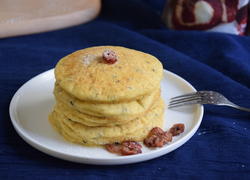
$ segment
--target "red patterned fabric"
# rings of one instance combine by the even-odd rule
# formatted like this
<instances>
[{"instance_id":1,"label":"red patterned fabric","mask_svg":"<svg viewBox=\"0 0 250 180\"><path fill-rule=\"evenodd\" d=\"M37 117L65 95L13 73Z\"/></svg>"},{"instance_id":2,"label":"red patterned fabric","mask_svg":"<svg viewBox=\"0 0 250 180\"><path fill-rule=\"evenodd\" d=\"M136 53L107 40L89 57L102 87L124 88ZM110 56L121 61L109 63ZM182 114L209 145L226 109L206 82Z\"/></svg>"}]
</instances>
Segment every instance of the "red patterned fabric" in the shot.
<instances>
[{"instance_id":1,"label":"red patterned fabric","mask_svg":"<svg viewBox=\"0 0 250 180\"><path fill-rule=\"evenodd\" d=\"M249 0L169 0L165 9L164 15L164 19L169 28L180 30L204 30L213 31L224 32L241 35L245 35L244 34L246 30L248 13L248 8Z\"/></svg>"}]
</instances>

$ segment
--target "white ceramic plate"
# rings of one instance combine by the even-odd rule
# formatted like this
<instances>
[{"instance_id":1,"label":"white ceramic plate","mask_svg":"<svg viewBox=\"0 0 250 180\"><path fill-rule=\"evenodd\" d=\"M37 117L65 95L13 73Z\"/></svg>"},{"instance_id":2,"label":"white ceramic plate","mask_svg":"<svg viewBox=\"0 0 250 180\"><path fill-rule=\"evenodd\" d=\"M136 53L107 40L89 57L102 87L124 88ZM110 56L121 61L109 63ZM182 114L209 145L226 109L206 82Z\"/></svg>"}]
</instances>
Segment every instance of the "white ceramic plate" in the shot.
<instances>
[{"instance_id":1,"label":"white ceramic plate","mask_svg":"<svg viewBox=\"0 0 250 180\"><path fill-rule=\"evenodd\" d=\"M48 115L54 104L53 89L55 80L53 68L33 78L23 85L15 94L10 104L10 116L14 127L18 134L28 143L35 148L43 152L52 156L66 160L83 163L92 164L112 165L119 164L126 164L144 161L161 156L170 152L181 146L191 138L197 130L201 122L203 114L203 106L197 105L184 108L177 110L170 110L166 108L165 113L165 130L169 128L176 123L185 123L185 131L180 136L174 137L172 142L162 148L150 149L143 146L143 153L141 154L129 156L120 156L110 153L103 148L99 147L86 147L68 142L63 139L51 126L48 121ZM188 82L176 75L170 72L165 70L162 82L162 96L166 104L168 104L169 98L182 94L196 91Z\"/></svg>"}]
</instances>

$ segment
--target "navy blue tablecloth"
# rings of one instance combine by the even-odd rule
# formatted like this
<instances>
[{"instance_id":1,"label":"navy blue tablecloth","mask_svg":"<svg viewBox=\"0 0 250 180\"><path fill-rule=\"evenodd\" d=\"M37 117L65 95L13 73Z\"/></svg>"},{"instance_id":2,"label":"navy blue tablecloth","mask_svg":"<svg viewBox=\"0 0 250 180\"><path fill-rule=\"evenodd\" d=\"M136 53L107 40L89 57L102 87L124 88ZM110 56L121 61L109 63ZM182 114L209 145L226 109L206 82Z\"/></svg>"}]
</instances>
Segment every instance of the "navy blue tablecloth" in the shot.
<instances>
[{"instance_id":1,"label":"navy blue tablecloth","mask_svg":"<svg viewBox=\"0 0 250 180\"><path fill-rule=\"evenodd\" d=\"M250 108L250 37L245 37L219 33L210 33L194 31L175 31L166 29L159 16L165 1L161 0L156 1L150 0L139 1L135 0L117 1L105 0L101 14L97 19L86 24L57 31L33 35L2 39L0 41L0 149L0 179L22 179L118 179L227 179L250 179L250 113L239 111L231 108L205 105L205 114L201 125L197 133L185 144L173 152L153 160L135 164L116 166L100 166L79 164L65 161L51 157L33 148L22 140L17 134L11 124L8 111L10 100L17 89L24 83L34 76L54 67L58 60L64 56L77 50L91 46L104 45L119 45L151 53L162 61L164 68L177 74L184 78L199 90L214 90L222 93L237 104Z\"/></svg>"}]
</instances>

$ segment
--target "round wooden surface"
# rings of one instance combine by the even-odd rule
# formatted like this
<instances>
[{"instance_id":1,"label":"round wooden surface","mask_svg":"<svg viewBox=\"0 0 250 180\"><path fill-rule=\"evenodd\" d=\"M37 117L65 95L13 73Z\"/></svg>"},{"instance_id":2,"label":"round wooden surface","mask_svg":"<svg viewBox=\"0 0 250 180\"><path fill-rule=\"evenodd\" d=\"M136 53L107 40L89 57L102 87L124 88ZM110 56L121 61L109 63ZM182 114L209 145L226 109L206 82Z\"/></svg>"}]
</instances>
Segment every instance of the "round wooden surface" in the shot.
<instances>
[{"instance_id":1,"label":"round wooden surface","mask_svg":"<svg viewBox=\"0 0 250 180\"><path fill-rule=\"evenodd\" d=\"M21 35L44 32L63 28L87 22L91 20L97 16L100 10L101 6L100 0L34 0L1 0L0 13L0 38Z\"/></svg>"}]
</instances>

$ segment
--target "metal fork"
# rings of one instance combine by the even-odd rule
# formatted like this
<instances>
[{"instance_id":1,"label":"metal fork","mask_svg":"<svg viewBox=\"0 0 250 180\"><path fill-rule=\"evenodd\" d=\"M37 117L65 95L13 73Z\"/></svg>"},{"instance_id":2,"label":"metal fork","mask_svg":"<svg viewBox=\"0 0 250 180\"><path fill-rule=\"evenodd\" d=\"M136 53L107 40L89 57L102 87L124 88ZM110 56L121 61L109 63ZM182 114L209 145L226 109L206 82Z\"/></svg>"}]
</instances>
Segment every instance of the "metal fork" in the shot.
<instances>
[{"instance_id":1,"label":"metal fork","mask_svg":"<svg viewBox=\"0 0 250 180\"><path fill-rule=\"evenodd\" d=\"M173 108L186 105L199 104L206 104L221 105L228 106L241 110L245 111L250 112L250 108L247 108L239 106L235 104L230 101L225 97L221 94L217 92L213 91L197 91L197 92L186 94L179 96L171 98L169 103L168 108Z\"/></svg>"}]
</instances>

